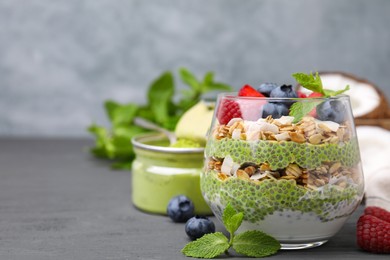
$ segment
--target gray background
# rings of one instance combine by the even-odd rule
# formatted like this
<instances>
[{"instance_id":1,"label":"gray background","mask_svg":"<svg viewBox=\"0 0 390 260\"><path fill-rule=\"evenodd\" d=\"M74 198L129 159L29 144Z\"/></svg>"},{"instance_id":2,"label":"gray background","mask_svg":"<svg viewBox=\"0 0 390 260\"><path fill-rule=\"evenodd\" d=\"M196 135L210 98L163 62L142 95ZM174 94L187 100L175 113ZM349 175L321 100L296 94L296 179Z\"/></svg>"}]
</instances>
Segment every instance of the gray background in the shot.
<instances>
[{"instance_id":1,"label":"gray background","mask_svg":"<svg viewBox=\"0 0 390 260\"><path fill-rule=\"evenodd\" d=\"M390 1L384 0L363 1L353 0L330 1L298 0L294 1L284 0L218 0L206 1L184 0L53 0L0 0L0 136L45 136L82 137L90 135L84 130L92 121L104 125L108 122L102 106L104 99L113 99L120 102L145 102L147 88L150 82L165 70L177 71L179 67L185 66L200 76L209 70L215 71L218 80L229 83L237 89L244 83L256 85L264 81L270 81L292 83L291 73L299 71L338 70L349 72L372 81L383 89L390 96L389 78L390 58Z\"/></svg>"}]
</instances>

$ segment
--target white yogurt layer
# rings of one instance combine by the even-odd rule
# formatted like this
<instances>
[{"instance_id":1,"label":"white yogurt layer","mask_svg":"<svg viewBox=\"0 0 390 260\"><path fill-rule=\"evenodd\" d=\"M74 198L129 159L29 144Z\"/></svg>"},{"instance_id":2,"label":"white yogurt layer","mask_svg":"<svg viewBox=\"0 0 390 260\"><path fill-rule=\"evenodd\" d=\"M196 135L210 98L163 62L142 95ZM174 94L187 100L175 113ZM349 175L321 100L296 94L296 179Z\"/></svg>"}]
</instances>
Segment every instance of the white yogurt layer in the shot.
<instances>
[{"instance_id":1,"label":"white yogurt layer","mask_svg":"<svg viewBox=\"0 0 390 260\"><path fill-rule=\"evenodd\" d=\"M342 217L323 223L315 213L304 213L297 211L286 210L282 211L277 211L270 215L266 216L263 220L256 223L251 223L244 220L238 232L249 230L260 230L272 236L276 239L282 242L284 241L293 242L300 242L322 240L328 239L338 232L347 219L349 217Z\"/></svg>"},{"instance_id":2,"label":"white yogurt layer","mask_svg":"<svg viewBox=\"0 0 390 260\"><path fill-rule=\"evenodd\" d=\"M324 222L314 212L302 213L301 211L287 210L276 211L272 214L266 216L263 220L253 223L244 220L238 231L239 232L250 230L259 230L268 234L283 243L297 243L317 241L326 240L335 235L341 228L348 218L348 216L340 217ZM214 214L221 220L223 207L218 198L210 204L210 201L206 198Z\"/></svg>"}]
</instances>

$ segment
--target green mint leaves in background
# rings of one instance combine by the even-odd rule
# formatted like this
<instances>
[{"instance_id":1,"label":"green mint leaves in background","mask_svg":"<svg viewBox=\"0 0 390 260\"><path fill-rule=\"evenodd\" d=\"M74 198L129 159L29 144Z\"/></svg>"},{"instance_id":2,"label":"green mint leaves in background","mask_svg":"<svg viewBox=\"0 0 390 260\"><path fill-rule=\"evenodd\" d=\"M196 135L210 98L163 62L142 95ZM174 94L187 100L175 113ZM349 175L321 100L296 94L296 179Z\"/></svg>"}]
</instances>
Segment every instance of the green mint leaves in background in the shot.
<instances>
[{"instance_id":1,"label":"green mint leaves in background","mask_svg":"<svg viewBox=\"0 0 390 260\"><path fill-rule=\"evenodd\" d=\"M276 253L281 247L280 243L272 237L260 231L255 230L251 231L248 231L235 235L243 220L244 216L243 212L236 212L234 208L229 203L223 212L222 221L230 235L230 240L223 233L219 232L207 234L200 238L187 244L182 250L183 254L190 257L203 258L214 258L224 253L228 253L229 248L233 247L236 252L243 255L253 257L265 257Z\"/></svg>"},{"instance_id":2,"label":"green mint leaves in background","mask_svg":"<svg viewBox=\"0 0 390 260\"><path fill-rule=\"evenodd\" d=\"M132 161L135 157L131 143L131 138L140 133L148 132L148 130L138 126L133 123L134 117L140 117L156 123L162 127L170 130L174 130L178 121L183 114L200 100L205 93L218 90L229 91L232 89L229 85L214 81L214 72L207 72L201 80L198 80L194 74L182 67L179 71L179 76L181 80L188 88L179 92L175 87L174 73L168 71L163 73L150 84L147 94L147 103L142 105L134 103L121 104L112 100L105 101L104 106L107 116L110 122L110 127L106 127L95 124L89 125L88 130L95 138L95 146L91 149L91 153L97 157L109 160L113 162L112 167L119 169L130 169Z\"/></svg>"},{"instance_id":3,"label":"green mint leaves in background","mask_svg":"<svg viewBox=\"0 0 390 260\"><path fill-rule=\"evenodd\" d=\"M344 89L336 91L324 89L320 76L319 76L318 71L315 75L311 73L310 74L300 73L295 73L291 75L294 77L298 84L305 88L314 92L320 93L323 97L327 98L339 95L349 90L349 84ZM296 102L290 107L290 111L289 115L294 117L293 123L297 123L306 115L322 102L321 100L317 100L311 101L312 100L305 102Z\"/></svg>"}]
</instances>

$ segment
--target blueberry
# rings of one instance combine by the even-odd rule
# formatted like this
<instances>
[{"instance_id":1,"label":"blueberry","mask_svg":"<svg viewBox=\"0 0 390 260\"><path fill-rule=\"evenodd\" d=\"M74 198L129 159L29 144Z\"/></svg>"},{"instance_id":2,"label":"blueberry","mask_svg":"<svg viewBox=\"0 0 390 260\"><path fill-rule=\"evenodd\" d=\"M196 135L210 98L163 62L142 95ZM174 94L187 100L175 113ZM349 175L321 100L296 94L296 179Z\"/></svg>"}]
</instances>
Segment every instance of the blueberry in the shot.
<instances>
[{"instance_id":1,"label":"blueberry","mask_svg":"<svg viewBox=\"0 0 390 260\"><path fill-rule=\"evenodd\" d=\"M272 90L278 87L279 87L279 85L275 83L264 83L260 85L257 89L257 91L263 94L264 96L269 97Z\"/></svg>"},{"instance_id":2,"label":"blueberry","mask_svg":"<svg viewBox=\"0 0 390 260\"><path fill-rule=\"evenodd\" d=\"M271 91L270 96L270 97L277 98L298 98L297 92L292 89L292 85L283 85L281 86L276 88ZM294 102L295 101L284 101L283 103L289 108Z\"/></svg>"},{"instance_id":3,"label":"blueberry","mask_svg":"<svg viewBox=\"0 0 390 260\"><path fill-rule=\"evenodd\" d=\"M268 103L263 106L263 108L262 117L264 118L270 115L275 119L279 118L282 116L286 116L289 114L289 110L287 106L285 104L281 103Z\"/></svg>"},{"instance_id":4,"label":"blueberry","mask_svg":"<svg viewBox=\"0 0 390 260\"><path fill-rule=\"evenodd\" d=\"M342 102L341 102L337 100L327 100L318 105L316 109L318 119L324 121L332 121L337 123L341 123L344 122L346 109Z\"/></svg>"},{"instance_id":5,"label":"blueberry","mask_svg":"<svg viewBox=\"0 0 390 260\"><path fill-rule=\"evenodd\" d=\"M189 219L194 216L194 205L192 201L190 199L183 195L178 195L180 196L173 197L169 202L167 208L167 215L175 222L185 222Z\"/></svg>"},{"instance_id":6,"label":"blueberry","mask_svg":"<svg viewBox=\"0 0 390 260\"><path fill-rule=\"evenodd\" d=\"M211 220L206 217L198 216L194 216L188 220L185 226L185 231L188 236L193 240L194 240L201 237L206 234L215 232L215 226L214 224Z\"/></svg>"}]
</instances>

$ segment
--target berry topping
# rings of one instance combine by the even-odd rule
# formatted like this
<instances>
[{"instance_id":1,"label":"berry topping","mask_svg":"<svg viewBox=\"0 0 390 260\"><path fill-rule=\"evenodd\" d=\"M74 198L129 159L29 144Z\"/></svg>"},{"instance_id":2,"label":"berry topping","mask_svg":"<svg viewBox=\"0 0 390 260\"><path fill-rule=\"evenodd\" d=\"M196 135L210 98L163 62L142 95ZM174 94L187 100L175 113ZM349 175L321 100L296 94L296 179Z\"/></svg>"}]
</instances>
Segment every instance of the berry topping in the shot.
<instances>
[{"instance_id":1,"label":"berry topping","mask_svg":"<svg viewBox=\"0 0 390 260\"><path fill-rule=\"evenodd\" d=\"M185 222L189 219L194 216L194 205L192 201L190 199L183 195L178 195L180 196L173 197L169 202L167 208L167 215L175 222Z\"/></svg>"},{"instance_id":2,"label":"berry topping","mask_svg":"<svg viewBox=\"0 0 390 260\"><path fill-rule=\"evenodd\" d=\"M215 232L215 226L213 222L209 219L206 217L199 216L195 216L188 220L185 226L185 231L188 236L193 240L197 239L201 237L206 234Z\"/></svg>"},{"instance_id":3,"label":"berry topping","mask_svg":"<svg viewBox=\"0 0 390 260\"><path fill-rule=\"evenodd\" d=\"M289 110L287 106L285 104L281 103L268 103L263 106L263 108L262 117L264 118L270 115L275 119L279 118L282 116L286 116L289 114Z\"/></svg>"},{"instance_id":4,"label":"berry topping","mask_svg":"<svg viewBox=\"0 0 390 260\"><path fill-rule=\"evenodd\" d=\"M366 207L364 213L366 215L372 215L378 218L390 223L390 212L385 210L385 209L379 207L373 206L368 206L370 207Z\"/></svg>"},{"instance_id":5,"label":"berry topping","mask_svg":"<svg viewBox=\"0 0 390 260\"><path fill-rule=\"evenodd\" d=\"M307 98L307 95L304 93L300 91L297 91L297 94L299 98Z\"/></svg>"},{"instance_id":6,"label":"berry topping","mask_svg":"<svg viewBox=\"0 0 390 260\"><path fill-rule=\"evenodd\" d=\"M323 102L317 106L316 110L318 119L324 121L333 121L337 123L341 123L344 121L345 113L345 107L340 101L334 100L329 100Z\"/></svg>"},{"instance_id":7,"label":"berry topping","mask_svg":"<svg viewBox=\"0 0 390 260\"><path fill-rule=\"evenodd\" d=\"M263 97L265 96L254 89L254 88L249 85L245 85L239 90L238 95L238 96L242 96L259 97Z\"/></svg>"},{"instance_id":8,"label":"berry topping","mask_svg":"<svg viewBox=\"0 0 390 260\"><path fill-rule=\"evenodd\" d=\"M241 118L242 116L239 104L233 100L228 99L224 98L225 99L222 99L218 108L217 114L217 118L220 124L226 124L233 118Z\"/></svg>"},{"instance_id":9,"label":"berry topping","mask_svg":"<svg viewBox=\"0 0 390 260\"><path fill-rule=\"evenodd\" d=\"M376 217L372 215L362 215L359 219L357 225L357 242L358 246L367 251L375 253L390 253L390 223Z\"/></svg>"},{"instance_id":10,"label":"berry topping","mask_svg":"<svg viewBox=\"0 0 390 260\"><path fill-rule=\"evenodd\" d=\"M323 94L318 92L313 92L306 97L310 98L323 97Z\"/></svg>"},{"instance_id":11,"label":"berry topping","mask_svg":"<svg viewBox=\"0 0 390 260\"><path fill-rule=\"evenodd\" d=\"M270 97L283 98L297 98L298 96L296 92L292 89L292 85L283 85L281 86L276 88L271 91L270 96Z\"/></svg>"},{"instance_id":12,"label":"berry topping","mask_svg":"<svg viewBox=\"0 0 390 260\"><path fill-rule=\"evenodd\" d=\"M270 97L277 98L296 98L298 97L297 93L293 90L291 85L283 85L281 86L276 88L271 91L270 96ZM283 103L289 108L294 102L292 101L284 101Z\"/></svg>"},{"instance_id":13,"label":"berry topping","mask_svg":"<svg viewBox=\"0 0 390 260\"><path fill-rule=\"evenodd\" d=\"M269 97L272 90L278 87L279 87L279 85L275 83L264 83L260 85L257 89L257 91L263 94L264 96Z\"/></svg>"}]
</instances>

